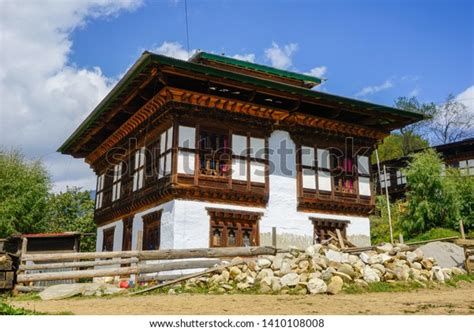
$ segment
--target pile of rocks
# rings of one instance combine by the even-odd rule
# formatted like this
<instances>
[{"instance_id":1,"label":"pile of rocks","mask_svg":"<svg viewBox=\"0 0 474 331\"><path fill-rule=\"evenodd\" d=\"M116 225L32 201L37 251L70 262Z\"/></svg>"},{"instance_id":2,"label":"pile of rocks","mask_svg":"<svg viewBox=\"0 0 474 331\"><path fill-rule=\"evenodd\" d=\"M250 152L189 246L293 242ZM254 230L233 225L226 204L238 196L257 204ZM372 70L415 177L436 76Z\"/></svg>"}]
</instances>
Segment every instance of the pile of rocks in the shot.
<instances>
[{"instance_id":1,"label":"pile of rocks","mask_svg":"<svg viewBox=\"0 0 474 331\"><path fill-rule=\"evenodd\" d=\"M454 275L465 274L464 270L457 267L449 268L440 268L433 258L425 257L420 249L412 251L408 246L401 244L383 244L370 251L366 251L359 254L351 254L343 252L337 247L333 245L323 246L318 243L307 248L304 252L296 248L290 248L287 253L280 253L275 256L263 256L255 260L245 261L236 257L229 266L220 272L206 276L187 280L185 284L186 289L201 287L216 293L224 293L229 291L248 290L254 289L262 293L279 293L316 294L320 293L337 294L347 285L352 284L362 287L368 287L368 283L381 282L412 281L424 286L429 282L443 282L449 279Z\"/></svg>"}]
</instances>

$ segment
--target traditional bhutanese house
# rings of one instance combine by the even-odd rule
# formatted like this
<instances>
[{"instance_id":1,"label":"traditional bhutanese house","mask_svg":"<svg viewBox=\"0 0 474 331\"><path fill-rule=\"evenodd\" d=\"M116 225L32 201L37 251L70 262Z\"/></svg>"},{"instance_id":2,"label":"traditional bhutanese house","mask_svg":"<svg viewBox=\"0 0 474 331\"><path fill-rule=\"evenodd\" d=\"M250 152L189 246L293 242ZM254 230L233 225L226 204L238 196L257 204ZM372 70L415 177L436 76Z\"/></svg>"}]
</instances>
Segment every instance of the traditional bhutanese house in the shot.
<instances>
[{"instance_id":1,"label":"traditional bhutanese house","mask_svg":"<svg viewBox=\"0 0 474 331\"><path fill-rule=\"evenodd\" d=\"M373 165L373 177L379 194L385 193L385 187L387 187L390 199L393 201L405 198L407 180L403 172L403 168L407 166L411 156L404 157L388 160L380 163L381 170L385 164L386 170L386 178L382 172L379 180L377 165ZM449 167L458 168L463 175L474 176L474 137L460 141L431 147L442 156L444 164L444 168ZM425 149L421 149L413 152L414 153L420 152Z\"/></svg>"},{"instance_id":2,"label":"traditional bhutanese house","mask_svg":"<svg viewBox=\"0 0 474 331\"><path fill-rule=\"evenodd\" d=\"M278 247L292 244L303 246L326 238L328 231L338 229L356 244L367 245L370 241L369 213L375 207L369 161L370 152L390 131L422 119L420 114L319 92L311 89L322 82L319 78L202 52L185 61L145 52L114 88L58 150L62 153L85 159L97 175L95 222L97 226L97 251L136 249L139 233L143 234L142 249L154 249L265 245L271 244L272 229L276 227Z\"/></svg>"}]
</instances>

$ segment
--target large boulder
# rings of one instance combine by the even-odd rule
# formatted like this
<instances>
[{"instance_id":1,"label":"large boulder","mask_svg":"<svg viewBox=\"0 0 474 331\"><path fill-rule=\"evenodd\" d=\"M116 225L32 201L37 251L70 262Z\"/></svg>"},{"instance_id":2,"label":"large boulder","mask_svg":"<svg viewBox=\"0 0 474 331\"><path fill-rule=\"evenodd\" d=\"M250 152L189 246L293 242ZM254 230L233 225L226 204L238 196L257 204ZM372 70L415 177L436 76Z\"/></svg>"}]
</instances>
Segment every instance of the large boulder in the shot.
<instances>
[{"instance_id":1,"label":"large boulder","mask_svg":"<svg viewBox=\"0 0 474 331\"><path fill-rule=\"evenodd\" d=\"M368 266L366 266L363 270L363 278L367 283L378 282L380 281L380 278L378 274L375 270Z\"/></svg>"},{"instance_id":2,"label":"large boulder","mask_svg":"<svg viewBox=\"0 0 474 331\"><path fill-rule=\"evenodd\" d=\"M339 293L342 289L343 285L343 281L341 277L337 276L333 276L335 277L332 277L327 288L327 293L331 294L335 294Z\"/></svg>"},{"instance_id":3,"label":"large boulder","mask_svg":"<svg viewBox=\"0 0 474 331\"><path fill-rule=\"evenodd\" d=\"M309 293L313 294L326 293L327 289L327 285L326 284L323 280L316 278L311 278L307 283L307 288L309 292Z\"/></svg>"},{"instance_id":4,"label":"large boulder","mask_svg":"<svg viewBox=\"0 0 474 331\"><path fill-rule=\"evenodd\" d=\"M463 248L452 243L446 242L432 242L419 247L419 249L426 257L430 257L434 258L439 266L445 268L462 267L464 260L464 252Z\"/></svg>"},{"instance_id":5,"label":"large boulder","mask_svg":"<svg viewBox=\"0 0 474 331\"><path fill-rule=\"evenodd\" d=\"M332 249L328 249L325 254L325 255L329 261L341 263L345 263L349 262L348 258L349 254L347 253L340 252Z\"/></svg>"},{"instance_id":6,"label":"large boulder","mask_svg":"<svg viewBox=\"0 0 474 331\"><path fill-rule=\"evenodd\" d=\"M298 274L293 272L291 272L281 277L280 281L282 286L284 286L293 287L298 285L299 281L300 278Z\"/></svg>"}]
</instances>

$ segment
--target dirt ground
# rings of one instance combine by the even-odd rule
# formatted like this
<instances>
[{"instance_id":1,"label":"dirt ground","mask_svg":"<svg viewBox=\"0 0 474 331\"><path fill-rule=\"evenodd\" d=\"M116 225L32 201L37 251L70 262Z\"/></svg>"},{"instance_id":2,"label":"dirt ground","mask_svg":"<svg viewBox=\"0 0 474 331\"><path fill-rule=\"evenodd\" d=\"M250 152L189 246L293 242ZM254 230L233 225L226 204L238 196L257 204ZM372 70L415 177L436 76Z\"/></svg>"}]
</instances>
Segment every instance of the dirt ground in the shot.
<instances>
[{"instance_id":1,"label":"dirt ground","mask_svg":"<svg viewBox=\"0 0 474 331\"><path fill-rule=\"evenodd\" d=\"M138 315L142 314L157 315L198 315L202 314L229 315L249 315L318 314L322 315L339 314L347 315L352 314L467 314L474 315L474 283L461 283L458 288L442 287L438 289L426 289L409 292L405 292L350 294L304 296L290 295L205 295L195 294L134 296L130 297L121 296L110 298L76 298L54 301L47 301L33 300L29 301L11 300L12 305L42 312L53 313L61 313L68 312L81 315L116 314L127 315Z\"/></svg>"}]
</instances>

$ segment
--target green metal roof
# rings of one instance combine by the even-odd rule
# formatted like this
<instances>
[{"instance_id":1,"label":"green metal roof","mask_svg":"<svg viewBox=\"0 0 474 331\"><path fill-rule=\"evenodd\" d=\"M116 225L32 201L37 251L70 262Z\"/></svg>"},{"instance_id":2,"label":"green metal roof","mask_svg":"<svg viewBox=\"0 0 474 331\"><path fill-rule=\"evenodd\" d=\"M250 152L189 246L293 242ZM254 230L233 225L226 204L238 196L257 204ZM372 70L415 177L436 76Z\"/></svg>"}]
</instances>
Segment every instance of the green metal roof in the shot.
<instances>
[{"instance_id":1,"label":"green metal roof","mask_svg":"<svg viewBox=\"0 0 474 331\"><path fill-rule=\"evenodd\" d=\"M239 67L243 68L257 71L273 75L302 81L315 83L315 85L322 83L323 79L313 76L292 72L271 67L259 64L218 55L204 52L198 52L190 58L189 62L194 62L200 59L205 59Z\"/></svg>"},{"instance_id":2,"label":"green metal roof","mask_svg":"<svg viewBox=\"0 0 474 331\"><path fill-rule=\"evenodd\" d=\"M398 109L343 97L278 82L212 67L197 63L185 61L145 51L137 61L127 72L124 76L92 112L59 148L58 152L65 152L72 144L107 108L111 103L130 83L136 76L142 72L147 65L153 62L211 76L228 79L252 85L263 88L267 88L281 91L293 94L296 96L302 96L333 101L342 104L357 106L362 108L371 109L376 109L382 113L387 113L407 118L416 121L428 118L420 113Z\"/></svg>"}]
</instances>

